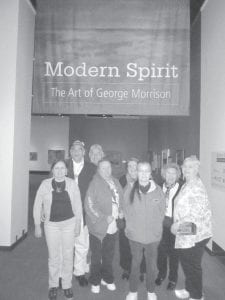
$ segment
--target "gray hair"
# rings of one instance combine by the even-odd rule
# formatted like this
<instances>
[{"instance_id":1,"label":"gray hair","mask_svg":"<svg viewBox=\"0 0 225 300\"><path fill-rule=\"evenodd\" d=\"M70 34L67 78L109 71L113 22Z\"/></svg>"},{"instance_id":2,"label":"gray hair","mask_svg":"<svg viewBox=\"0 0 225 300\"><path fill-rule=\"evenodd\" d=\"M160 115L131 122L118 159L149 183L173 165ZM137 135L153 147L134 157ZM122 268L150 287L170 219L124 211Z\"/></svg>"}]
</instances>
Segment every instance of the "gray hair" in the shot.
<instances>
[{"instance_id":1,"label":"gray hair","mask_svg":"<svg viewBox=\"0 0 225 300\"><path fill-rule=\"evenodd\" d=\"M97 149L97 151L98 149L100 153L101 152L103 158L104 156L104 152L101 145L97 144L93 144L90 148L89 153L89 158L92 154L93 150Z\"/></svg>"},{"instance_id":2,"label":"gray hair","mask_svg":"<svg viewBox=\"0 0 225 300\"><path fill-rule=\"evenodd\" d=\"M177 181L180 178L181 174L181 170L178 164L174 163L167 163L169 164L165 164L162 168L161 171L161 175L164 180L167 178L165 178L166 174L166 171L169 169L175 169L177 174Z\"/></svg>"},{"instance_id":3,"label":"gray hair","mask_svg":"<svg viewBox=\"0 0 225 300\"><path fill-rule=\"evenodd\" d=\"M138 163L139 161L136 157L132 157L128 159L127 162L128 163L134 161L134 162Z\"/></svg>"},{"instance_id":4,"label":"gray hair","mask_svg":"<svg viewBox=\"0 0 225 300\"><path fill-rule=\"evenodd\" d=\"M200 161L199 160L195 155L192 155L184 159L183 166L184 164L184 163L189 162L190 162L196 165L199 170L200 165Z\"/></svg>"}]
</instances>

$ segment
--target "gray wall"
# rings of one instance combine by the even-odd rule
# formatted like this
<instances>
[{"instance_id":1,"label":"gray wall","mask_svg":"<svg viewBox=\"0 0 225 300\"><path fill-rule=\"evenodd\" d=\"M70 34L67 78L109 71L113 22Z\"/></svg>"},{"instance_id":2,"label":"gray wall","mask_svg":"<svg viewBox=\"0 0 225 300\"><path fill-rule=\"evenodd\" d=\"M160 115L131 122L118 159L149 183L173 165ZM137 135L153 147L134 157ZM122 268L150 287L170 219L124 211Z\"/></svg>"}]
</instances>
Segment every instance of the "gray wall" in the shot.
<instances>
[{"instance_id":1,"label":"gray wall","mask_svg":"<svg viewBox=\"0 0 225 300\"><path fill-rule=\"evenodd\" d=\"M71 146L72 140L79 139L85 142L86 147L88 150L90 146L95 143L101 144L105 150L111 150L120 151L122 154L122 159L127 159L132 156L136 156L140 158L145 158L147 152L148 142L148 121L143 119L138 120L136 119L114 119L110 118L106 119L102 118L85 118L85 116L74 116L70 118L69 141Z\"/></svg>"}]
</instances>

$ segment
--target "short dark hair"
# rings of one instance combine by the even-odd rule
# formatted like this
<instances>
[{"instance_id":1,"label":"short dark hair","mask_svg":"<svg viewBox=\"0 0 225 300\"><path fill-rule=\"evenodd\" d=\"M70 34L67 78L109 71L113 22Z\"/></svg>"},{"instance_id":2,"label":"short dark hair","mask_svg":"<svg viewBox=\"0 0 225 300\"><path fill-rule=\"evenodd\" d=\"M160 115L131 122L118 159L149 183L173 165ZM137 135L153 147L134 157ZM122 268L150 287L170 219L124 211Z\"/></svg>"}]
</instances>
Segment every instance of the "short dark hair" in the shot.
<instances>
[{"instance_id":1,"label":"short dark hair","mask_svg":"<svg viewBox=\"0 0 225 300\"><path fill-rule=\"evenodd\" d=\"M50 170L52 171L55 166L58 162L63 162L64 163L66 168L67 168L67 164L65 160L66 159L56 159L52 162Z\"/></svg>"}]
</instances>

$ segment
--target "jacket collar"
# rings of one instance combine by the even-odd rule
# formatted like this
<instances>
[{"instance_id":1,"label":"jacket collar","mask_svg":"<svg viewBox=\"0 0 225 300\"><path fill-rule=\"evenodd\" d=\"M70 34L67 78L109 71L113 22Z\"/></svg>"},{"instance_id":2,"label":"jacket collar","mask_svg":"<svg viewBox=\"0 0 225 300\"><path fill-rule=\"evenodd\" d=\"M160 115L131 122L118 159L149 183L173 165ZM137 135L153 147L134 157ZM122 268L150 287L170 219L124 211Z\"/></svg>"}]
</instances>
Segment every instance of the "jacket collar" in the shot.
<instances>
[{"instance_id":1,"label":"jacket collar","mask_svg":"<svg viewBox=\"0 0 225 300\"><path fill-rule=\"evenodd\" d=\"M148 193L152 192L156 189L156 185L154 181L151 179L150 180L150 187L148 191L146 192ZM141 194L141 191L140 192Z\"/></svg>"}]
</instances>

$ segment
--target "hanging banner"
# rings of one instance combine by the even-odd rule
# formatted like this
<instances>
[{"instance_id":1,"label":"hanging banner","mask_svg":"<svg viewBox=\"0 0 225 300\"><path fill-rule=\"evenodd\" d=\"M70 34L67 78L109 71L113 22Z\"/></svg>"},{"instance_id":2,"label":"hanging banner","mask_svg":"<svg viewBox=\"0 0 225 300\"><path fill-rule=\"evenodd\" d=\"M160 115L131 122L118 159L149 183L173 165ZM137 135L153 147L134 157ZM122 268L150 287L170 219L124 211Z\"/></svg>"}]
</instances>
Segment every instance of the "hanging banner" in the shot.
<instances>
[{"instance_id":1,"label":"hanging banner","mask_svg":"<svg viewBox=\"0 0 225 300\"><path fill-rule=\"evenodd\" d=\"M35 55L32 112L44 114L106 114L129 115L189 115L189 71L190 31L189 0L117 0L113 1L99 0L38 0L35 45Z\"/></svg>"}]
</instances>

